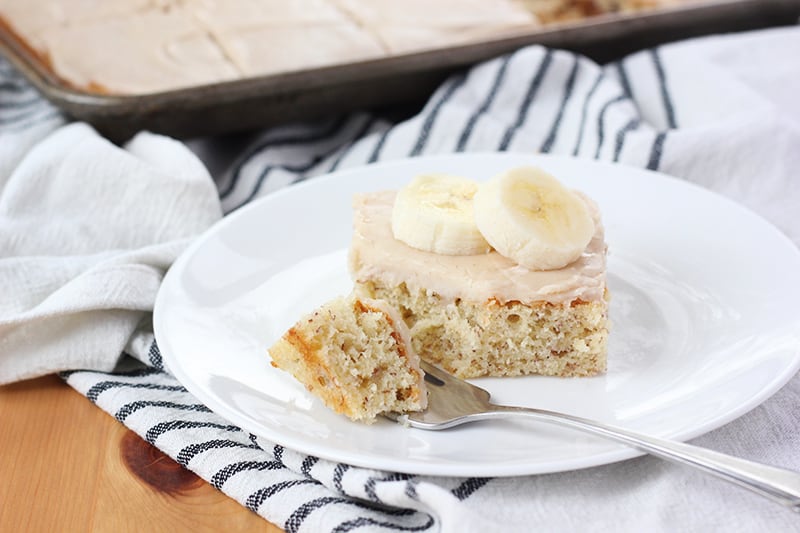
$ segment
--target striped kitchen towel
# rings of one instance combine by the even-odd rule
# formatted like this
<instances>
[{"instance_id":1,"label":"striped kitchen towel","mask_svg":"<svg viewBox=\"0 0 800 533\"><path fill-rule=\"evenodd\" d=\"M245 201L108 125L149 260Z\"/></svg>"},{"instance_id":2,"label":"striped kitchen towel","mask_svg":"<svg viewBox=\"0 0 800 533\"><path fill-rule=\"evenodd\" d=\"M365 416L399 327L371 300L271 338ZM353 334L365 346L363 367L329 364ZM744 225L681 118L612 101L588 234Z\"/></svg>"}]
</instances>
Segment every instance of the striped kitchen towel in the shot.
<instances>
[{"instance_id":1,"label":"striped kitchen towel","mask_svg":"<svg viewBox=\"0 0 800 533\"><path fill-rule=\"evenodd\" d=\"M555 153L624 163L665 172L720 192L760 213L800 244L796 211L800 201L800 73L796 56L800 46L800 29L795 27L687 41L640 52L604 67L568 52L533 46L479 65L447 80L417 115L396 125L365 113L272 129L257 135L231 157L229 140L205 139L187 143L215 177L215 193L209 177L180 143L145 134L121 149L105 142L84 125L70 124L31 90L7 64L0 61L0 192L0 382L59 370L70 385L147 440L233 498L288 531L708 531L789 531L798 529L796 515L748 493L687 469L646 457L580 471L509 478L439 478L369 470L307 456L243 431L207 409L164 369L147 318L149 291L130 295L132 275L158 279L190 235L198 233L220 215L282 187L336 170L377 161L444 152L508 150ZM694 441L700 445L758 461L800 470L800 378L796 377L777 394L745 416ZM78 257L73 277L99 269L114 291L92 308L105 327L81 336L58 330L24 338L24 352L35 361L25 366L19 332L57 317L85 312L86 291L72 290L71 279L52 280L51 261L68 259ZM80 244L51 243L60 254L44 258L48 235L63 239L63 233L48 226L48 218L61 208L69 216L94 216L95 226L83 226ZM112 198L132 212L157 204L137 231L99 222L110 216L100 198ZM107 196L74 195L69 203L56 195L68 193L70 184ZM177 219L165 218L170 206L197 216ZM34 228L41 243L33 249L23 242ZM125 250L114 244L114 231L125 235ZM92 146L91 165L76 147ZM82 348L94 357L75 361ZM59 348L73 355L59 358ZM135 182L146 179L146 191Z\"/></svg>"}]
</instances>

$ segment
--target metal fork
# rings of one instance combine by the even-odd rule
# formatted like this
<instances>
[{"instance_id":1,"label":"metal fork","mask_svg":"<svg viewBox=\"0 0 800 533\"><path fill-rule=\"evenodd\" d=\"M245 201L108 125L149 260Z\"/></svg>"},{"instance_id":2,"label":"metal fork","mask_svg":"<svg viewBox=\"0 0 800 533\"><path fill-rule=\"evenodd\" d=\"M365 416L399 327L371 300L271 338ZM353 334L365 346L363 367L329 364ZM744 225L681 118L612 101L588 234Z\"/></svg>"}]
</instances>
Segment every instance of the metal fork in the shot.
<instances>
[{"instance_id":1,"label":"metal fork","mask_svg":"<svg viewBox=\"0 0 800 533\"><path fill-rule=\"evenodd\" d=\"M488 391L457 378L442 370L423 361L420 366L424 370L428 393L428 406L426 410L402 415L392 414L390 418L416 428L428 430L442 430L466 423L495 418L514 416L523 416L580 430L623 443L663 459L695 467L708 473L741 486L790 508L796 512L800 512L800 473L745 460L688 444L652 437L584 418L556 412L532 408L497 405L490 402L490 395Z\"/></svg>"}]
</instances>

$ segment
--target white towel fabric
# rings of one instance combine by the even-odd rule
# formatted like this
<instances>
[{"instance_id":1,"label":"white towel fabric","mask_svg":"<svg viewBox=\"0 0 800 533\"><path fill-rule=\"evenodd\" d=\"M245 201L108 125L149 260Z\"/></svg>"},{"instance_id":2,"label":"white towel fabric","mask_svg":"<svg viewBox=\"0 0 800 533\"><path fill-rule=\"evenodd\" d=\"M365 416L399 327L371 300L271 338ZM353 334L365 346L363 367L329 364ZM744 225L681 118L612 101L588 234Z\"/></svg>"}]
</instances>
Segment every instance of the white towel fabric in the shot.
<instances>
[{"instance_id":1,"label":"white towel fabric","mask_svg":"<svg viewBox=\"0 0 800 533\"><path fill-rule=\"evenodd\" d=\"M202 163L180 142L143 132L128 143L124 151L105 140L84 124L76 123L62 127L44 138L21 157L17 150L42 133L41 128L22 129L29 134L18 142L16 133L0 133L0 144L9 152L5 162L19 158L13 172L1 176L0 217L0 319L0 383L76 368L113 370L137 326L152 308L163 274L187 244L187 239L198 234L222 215L214 184Z\"/></svg>"},{"instance_id":2,"label":"white towel fabric","mask_svg":"<svg viewBox=\"0 0 800 533\"><path fill-rule=\"evenodd\" d=\"M114 148L81 125L66 126L45 137L60 121L45 104L11 105L28 88L0 61L0 288L0 382L70 367L64 375L72 386L152 443L232 497L288 531L714 531L800 531L798 515L761 498L697 472L648 457L574 472L511 478L437 478L371 471L306 456L250 435L210 412L163 370L157 345L148 333L130 334L144 312L150 308L161 273L189 235L196 234L219 215L206 173L180 144L151 134L138 137L124 150ZM229 143L212 139L190 144L210 168L229 168L216 176L220 202L225 212L288 184L352 165L431 153L480 150L542 151L615 161L666 172L720 192L764 215L800 244L800 227L795 214L800 203L800 73L797 62L800 28L796 27L693 40L644 51L603 67L567 52L530 47L475 67L445 82L416 117L393 126L363 113L315 124L297 124L264 132L227 165ZM743 417L694 441L697 445L800 471L800 378L795 377L777 394ZM145 365L109 373L125 341L125 351Z\"/></svg>"}]
</instances>

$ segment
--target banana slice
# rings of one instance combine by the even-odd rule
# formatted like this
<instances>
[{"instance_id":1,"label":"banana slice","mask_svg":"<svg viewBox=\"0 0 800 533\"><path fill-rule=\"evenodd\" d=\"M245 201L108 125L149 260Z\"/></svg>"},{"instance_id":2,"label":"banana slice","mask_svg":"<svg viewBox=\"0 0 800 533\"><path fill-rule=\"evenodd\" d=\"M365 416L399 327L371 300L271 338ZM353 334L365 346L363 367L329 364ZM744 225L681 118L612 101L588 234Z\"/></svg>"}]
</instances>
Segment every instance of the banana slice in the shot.
<instances>
[{"instance_id":1,"label":"banana slice","mask_svg":"<svg viewBox=\"0 0 800 533\"><path fill-rule=\"evenodd\" d=\"M585 201L554 178L540 169L529 167L522 167L500 174L480 186L474 197L475 220L480 232L498 253L531 270L551 270L561 268L578 259L594 235L594 222Z\"/></svg>"},{"instance_id":2,"label":"banana slice","mask_svg":"<svg viewBox=\"0 0 800 533\"><path fill-rule=\"evenodd\" d=\"M391 224L394 237L414 248L445 255L473 255L487 253L491 248L476 226L473 214L473 197L478 188L477 183L462 177L438 174L417 176L405 187L398 192L393 208Z\"/></svg>"}]
</instances>

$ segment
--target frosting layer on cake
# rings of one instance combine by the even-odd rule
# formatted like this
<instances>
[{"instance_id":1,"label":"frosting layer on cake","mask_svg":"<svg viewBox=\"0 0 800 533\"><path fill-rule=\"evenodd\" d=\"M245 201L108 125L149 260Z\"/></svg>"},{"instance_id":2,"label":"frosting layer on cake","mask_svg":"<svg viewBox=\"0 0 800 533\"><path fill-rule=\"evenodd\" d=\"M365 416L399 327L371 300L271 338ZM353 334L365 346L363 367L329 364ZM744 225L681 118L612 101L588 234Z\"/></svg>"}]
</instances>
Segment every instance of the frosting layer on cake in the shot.
<instances>
[{"instance_id":1,"label":"frosting layer on cake","mask_svg":"<svg viewBox=\"0 0 800 533\"><path fill-rule=\"evenodd\" d=\"M442 255L415 249L394 238L391 227L391 215L396 191L383 191L354 196L353 240L350 247L349 266L354 279L359 283L377 279L388 285L405 284L410 291L425 290L448 300L460 299L479 302L494 300L500 303L517 302L528 304L539 302L562 304L576 301L585 302L601 301L605 295L606 247L599 210L592 200L582 195L589 206L595 225L595 234L579 259L561 269L544 271L534 271L523 267L494 251L485 254L461 256Z\"/></svg>"}]
</instances>

